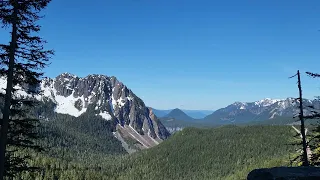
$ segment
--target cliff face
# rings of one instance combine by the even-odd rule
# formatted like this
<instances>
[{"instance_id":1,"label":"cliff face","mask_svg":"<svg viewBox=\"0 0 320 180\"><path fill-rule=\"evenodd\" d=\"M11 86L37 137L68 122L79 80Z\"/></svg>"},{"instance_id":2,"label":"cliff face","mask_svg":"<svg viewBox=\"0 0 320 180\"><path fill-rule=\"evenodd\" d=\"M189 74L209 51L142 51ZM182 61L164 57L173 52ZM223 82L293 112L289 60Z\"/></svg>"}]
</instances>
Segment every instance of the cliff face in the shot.
<instances>
[{"instance_id":1,"label":"cliff face","mask_svg":"<svg viewBox=\"0 0 320 180\"><path fill-rule=\"evenodd\" d=\"M132 131L130 136L135 139L142 137L142 140L146 138L151 142L149 146L152 146L167 138L170 134L153 113L144 103L140 98L136 96L133 92L115 77L110 77L103 75L90 75L83 78L68 73L64 73L54 78L45 78L37 88L42 91L42 94L36 97L38 100L45 101L50 100L55 104L54 111L61 114L68 114L77 117L85 113L94 113L94 115L99 116L108 121L113 121L115 125L117 125L123 128L129 127ZM6 80L0 82L0 86L5 87Z\"/></svg>"}]
</instances>

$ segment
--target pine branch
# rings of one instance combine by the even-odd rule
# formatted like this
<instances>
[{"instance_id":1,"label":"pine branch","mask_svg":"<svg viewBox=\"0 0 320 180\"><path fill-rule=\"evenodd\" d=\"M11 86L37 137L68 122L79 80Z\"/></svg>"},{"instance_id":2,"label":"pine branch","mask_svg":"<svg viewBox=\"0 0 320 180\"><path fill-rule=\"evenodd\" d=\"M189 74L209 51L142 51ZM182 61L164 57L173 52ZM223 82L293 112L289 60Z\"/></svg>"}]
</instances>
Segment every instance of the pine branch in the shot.
<instances>
[{"instance_id":1,"label":"pine branch","mask_svg":"<svg viewBox=\"0 0 320 180\"><path fill-rule=\"evenodd\" d=\"M320 74L316 73L308 72L306 72L306 74L313 78L317 78L320 77Z\"/></svg>"}]
</instances>

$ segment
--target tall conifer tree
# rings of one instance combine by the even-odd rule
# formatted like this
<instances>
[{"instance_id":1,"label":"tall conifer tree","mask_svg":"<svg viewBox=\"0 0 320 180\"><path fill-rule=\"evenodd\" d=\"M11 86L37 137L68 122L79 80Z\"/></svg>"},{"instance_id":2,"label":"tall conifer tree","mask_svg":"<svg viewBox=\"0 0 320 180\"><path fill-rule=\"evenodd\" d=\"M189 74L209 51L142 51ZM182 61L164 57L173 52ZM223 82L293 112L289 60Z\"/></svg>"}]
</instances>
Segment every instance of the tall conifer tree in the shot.
<instances>
[{"instance_id":1,"label":"tall conifer tree","mask_svg":"<svg viewBox=\"0 0 320 180\"><path fill-rule=\"evenodd\" d=\"M40 30L40 26L35 23L42 17L39 14L41 10L45 8L51 0L5 0L0 2L0 20L3 28L9 29L11 38L9 44L0 44L0 76L5 77L7 82L5 93L0 94L4 102L1 110L2 114L1 124L0 145L0 180L7 176L13 176L18 172L33 169L27 165L28 156L20 156L16 153L18 147L38 149L41 148L35 145L33 139L38 137L34 129L38 121L35 117L28 113L30 108L36 104L32 97L40 92L37 87L43 74L41 71L47 64L53 52L52 50L45 50L43 45L47 42L37 35ZM22 96L16 92L21 91L26 91L29 95Z\"/></svg>"}]
</instances>

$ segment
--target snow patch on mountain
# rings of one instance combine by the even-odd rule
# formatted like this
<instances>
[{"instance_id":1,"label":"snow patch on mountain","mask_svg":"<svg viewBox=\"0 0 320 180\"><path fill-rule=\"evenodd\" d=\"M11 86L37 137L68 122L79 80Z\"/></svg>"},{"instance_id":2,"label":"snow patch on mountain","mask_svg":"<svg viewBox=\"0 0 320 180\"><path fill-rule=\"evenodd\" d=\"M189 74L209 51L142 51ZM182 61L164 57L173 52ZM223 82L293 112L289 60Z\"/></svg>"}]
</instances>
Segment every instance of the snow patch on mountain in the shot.
<instances>
[{"instance_id":1,"label":"snow patch on mountain","mask_svg":"<svg viewBox=\"0 0 320 180\"><path fill-rule=\"evenodd\" d=\"M269 106L277 102L281 101L281 99L276 99L266 98L255 102L255 105L262 106L264 107Z\"/></svg>"},{"instance_id":2,"label":"snow patch on mountain","mask_svg":"<svg viewBox=\"0 0 320 180\"><path fill-rule=\"evenodd\" d=\"M16 89L15 93L13 97L22 97L20 96L27 97L35 97L32 95L27 93L26 90L23 89L22 86L16 85L15 84L14 89ZM0 77L0 93L6 94L7 80L5 77Z\"/></svg>"},{"instance_id":3,"label":"snow patch on mountain","mask_svg":"<svg viewBox=\"0 0 320 180\"><path fill-rule=\"evenodd\" d=\"M43 97L52 97L53 94L52 94L53 84L45 86L45 84L46 80L43 80L40 84L40 89L42 90L41 95L37 96L39 97L38 100L39 100Z\"/></svg>"},{"instance_id":4,"label":"snow patch on mountain","mask_svg":"<svg viewBox=\"0 0 320 180\"><path fill-rule=\"evenodd\" d=\"M82 114L86 112L87 109L85 108L80 109L82 110L78 110L75 106L75 104L77 100L81 100L81 102L84 102L84 100L83 96L79 98L75 98L74 99L73 94L66 97L58 95L55 95L54 103L55 101L57 105L55 111L56 112L62 114L68 114L73 116L78 117Z\"/></svg>"},{"instance_id":5,"label":"snow patch on mountain","mask_svg":"<svg viewBox=\"0 0 320 180\"><path fill-rule=\"evenodd\" d=\"M0 77L0 93L5 93L5 89L7 84L6 78L2 77Z\"/></svg>"},{"instance_id":6,"label":"snow patch on mountain","mask_svg":"<svg viewBox=\"0 0 320 180\"><path fill-rule=\"evenodd\" d=\"M104 111L105 112L100 112L99 115L103 118L107 120L112 120L112 117L108 112Z\"/></svg>"},{"instance_id":7,"label":"snow patch on mountain","mask_svg":"<svg viewBox=\"0 0 320 180\"><path fill-rule=\"evenodd\" d=\"M277 113L275 112L273 112L273 113L270 117L269 119L273 119Z\"/></svg>"}]
</instances>

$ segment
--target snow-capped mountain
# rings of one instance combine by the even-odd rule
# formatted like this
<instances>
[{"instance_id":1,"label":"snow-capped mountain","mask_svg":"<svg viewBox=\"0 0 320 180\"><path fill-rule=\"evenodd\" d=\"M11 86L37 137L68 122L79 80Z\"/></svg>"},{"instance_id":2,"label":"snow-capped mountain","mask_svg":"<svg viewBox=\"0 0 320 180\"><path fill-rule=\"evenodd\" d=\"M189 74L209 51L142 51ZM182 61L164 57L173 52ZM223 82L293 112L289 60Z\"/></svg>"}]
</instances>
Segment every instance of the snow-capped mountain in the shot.
<instances>
[{"instance_id":1,"label":"snow-capped mountain","mask_svg":"<svg viewBox=\"0 0 320 180\"><path fill-rule=\"evenodd\" d=\"M137 141L142 145L142 148L152 147L168 137L170 135L167 130L153 113L151 108L146 107L143 101L115 77L110 77L103 75L89 75L83 78L68 73L64 73L54 78L46 78L40 83L38 88L42 91L41 95L36 96L37 100L48 101L52 101L55 105L54 112L62 114L66 114L77 117L85 113L95 113L96 116L100 116L107 121L113 121L116 125L115 137L123 136L132 138ZM0 81L0 85L3 89L6 83L4 79ZM22 90L21 94L26 95Z\"/></svg>"},{"instance_id":2,"label":"snow-capped mountain","mask_svg":"<svg viewBox=\"0 0 320 180\"><path fill-rule=\"evenodd\" d=\"M228 123L241 123L253 121L258 121L277 118L278 117L293 117L299 113L299 102L295 98L279 99L273 99L268 98L253 102L236 102L224 108L218 110L203 119L209 121L215 121L219 122L223 124ZM305 114L309 114L310 112L307 107L312 105L316 107L320 107L319 104L319 100L311 100L303 99L303 104L305 108L304 111Z\"/></svg>"}]
</instances>

